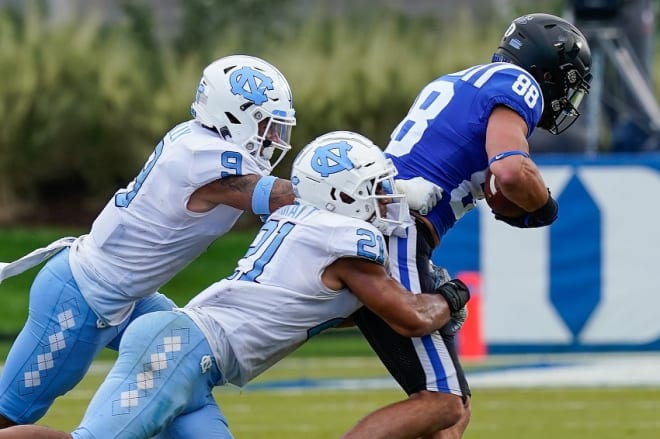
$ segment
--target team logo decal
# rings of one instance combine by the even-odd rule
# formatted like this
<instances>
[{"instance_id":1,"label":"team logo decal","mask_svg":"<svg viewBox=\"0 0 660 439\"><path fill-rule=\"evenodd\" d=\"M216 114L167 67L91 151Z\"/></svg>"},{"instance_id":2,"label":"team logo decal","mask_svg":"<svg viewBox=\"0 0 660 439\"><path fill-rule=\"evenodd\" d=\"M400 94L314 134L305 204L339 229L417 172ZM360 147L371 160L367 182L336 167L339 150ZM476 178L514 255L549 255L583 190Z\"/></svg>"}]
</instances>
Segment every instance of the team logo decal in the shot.
<instances>
[{"instance_id":1,"label":"team logo decal","mask_svg":"<svg viewBox=\"0 0 660 439\"><path fill-rule=\"evenodd\" d=\"M249 67L244 67L233 71L230 76L231 92L235 95L239 95L252 102L257 105L261 105L268 100L266 93L267 90L273 90L273 79L260 72Z\"/></svg>"},{"instance_id":2,"label":"team logo decal","mask_svg":"<svg viewBox=\"0 0 660 439\"><path fill-rule=\"evenodd\" d=\"M523 43L518 39L514 38L509 41L509 45L516 49L520 49L523 45Z\"/></svg>"},{"instance_id":3,"label":"team logo decal","mask_svg":"<svg viewBox=\"0 0 660 439\"><path fill-rule=\"evenodd\" d=\"M534 17L531 15L527 15L520 17L514 21L522 25L524 25L528 23L533 20Z\"/></svg>"},{"instance_id":4,"label":"team logo decal","mask_svg":"<svg viewBox=\"0 0 660 439\"><path fill-rule=\"evenodd\" d=\"M198 86L196 93L195 101L198 103L206 104L208 100L208 96L206 93L206 85L202 80Z\"/></svg>"},{"instance_id":5,"label":"team logo decal","mask_svg":"<svg viewBox=\"0 0 660 439\"><path fill-rule=\"evenodd\" d=\"M311 167L323 177L345 170L349 170L354 168L354 165L348 156L348 151L352 150L352 146L345 141L330 144L317 148L312 158Z\"/></svg>"}]
</instances>

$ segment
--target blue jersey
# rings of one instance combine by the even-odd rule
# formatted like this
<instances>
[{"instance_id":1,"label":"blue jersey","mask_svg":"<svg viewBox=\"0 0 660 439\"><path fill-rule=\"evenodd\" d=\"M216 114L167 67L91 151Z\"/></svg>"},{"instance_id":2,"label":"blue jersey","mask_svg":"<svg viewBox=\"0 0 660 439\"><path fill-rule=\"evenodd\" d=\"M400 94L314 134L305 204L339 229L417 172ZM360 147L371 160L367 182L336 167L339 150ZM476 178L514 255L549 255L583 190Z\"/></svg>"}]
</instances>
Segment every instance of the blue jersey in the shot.
<instances>
[{"instance_id":1,"label":"blue jersey","mask_svg":"<svg viewBox=\"0 0 660 439\"><path fill-rule=\"evenodd\" d=\"M441 77L428 84L419 94L406 117L394 130L385 152L393 161L399 173L396 178L407 179L420 176L444 189L442 198L427 216L441 238L465 213L475 207L477 200L483 198L483 183L488 161L485 145L488 119L495 105L504 105L519 113L528 125L528 137L540 119L543 109L543 100L539 84L526 70L509 63L493 63L477 66Z\"/></svg>"}]
</instances>

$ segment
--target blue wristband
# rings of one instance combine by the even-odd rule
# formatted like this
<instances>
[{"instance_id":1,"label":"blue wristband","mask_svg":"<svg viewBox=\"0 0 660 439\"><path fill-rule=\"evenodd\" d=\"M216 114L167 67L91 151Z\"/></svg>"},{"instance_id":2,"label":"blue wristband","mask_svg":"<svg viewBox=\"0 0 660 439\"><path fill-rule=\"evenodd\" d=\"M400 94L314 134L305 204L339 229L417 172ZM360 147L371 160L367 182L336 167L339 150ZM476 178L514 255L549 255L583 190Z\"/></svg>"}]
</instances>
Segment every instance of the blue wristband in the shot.
<instances>
[{"instance_id":1,"label":"blue wristband","mask_svg":"<svg viewBox=\"0 0 660 439\"><path fill-rule=\"evenodd\" d=\"M270 214L270 196L274 183L277 178L273 176L262 176L255 186L252 196L252 209L255 214L259 215Z\"/></svg>"},{"instance_id":2,"label":"blue wristband","mask_svg":"<svg viewBox=\"0 0 660 439\"><path fill-rule=\"evenodd\" d=\"M489 160L488 165L492 164L494 162L502 159L509 156L516 155L521 155L527 158L531 157L530 156L527 152L519 150L510 150L512 151L507 151L496 155Z\"/></svg>"}]
</instances>

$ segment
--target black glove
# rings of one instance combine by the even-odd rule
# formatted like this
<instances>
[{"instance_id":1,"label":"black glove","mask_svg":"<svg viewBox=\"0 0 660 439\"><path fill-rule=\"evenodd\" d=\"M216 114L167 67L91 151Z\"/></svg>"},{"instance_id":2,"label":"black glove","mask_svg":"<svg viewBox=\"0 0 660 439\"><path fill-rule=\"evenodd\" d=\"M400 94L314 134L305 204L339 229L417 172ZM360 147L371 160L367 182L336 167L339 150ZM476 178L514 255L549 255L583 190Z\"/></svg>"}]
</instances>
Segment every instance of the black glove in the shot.
<instances>
[{"instance_id":1,"label":"black glove","mask_svg":"<svg viewBox=\"0 0 660 439\"><path fill-rule=\"evenodd\" d=\"M470 298L470 293L468 287L459 279L453 279L437 287L433 292L434 293L442 295L446 300L451 312L453 313L463 308Z\"/></svg>"},{"instance_id":2,"label":"black glove","mask_svg":"<svg viewBox=\"0 0 660 439\"><path fill-rule=\"evenodd\" d=\"M544 206L533 212L517 217L506 217L495 212L495 219L502 221L512 226L520 228L535 228L547 226L553 223L558 218L558 205L548 190L549 196L548 200Z\"/></svg>"}]
</instances>

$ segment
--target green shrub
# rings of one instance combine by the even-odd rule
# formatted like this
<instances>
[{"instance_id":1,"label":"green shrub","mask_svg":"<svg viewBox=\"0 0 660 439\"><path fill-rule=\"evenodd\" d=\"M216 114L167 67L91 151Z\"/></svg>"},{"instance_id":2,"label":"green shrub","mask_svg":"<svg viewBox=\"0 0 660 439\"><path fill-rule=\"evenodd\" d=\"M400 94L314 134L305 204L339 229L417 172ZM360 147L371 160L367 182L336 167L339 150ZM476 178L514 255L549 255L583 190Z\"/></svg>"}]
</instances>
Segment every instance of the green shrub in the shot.
<instances>
[{"instance_id":1,"label":"green shrub","mask_svg":"<svg viewBox=\"0 0 660 439\"><path fill-rule=\"evenodd\" d=\"M30 9L22 23L16 23L4 15L0 16L0 72L4 80L0 89L0 117L3 121L3 129L0 135L0 183L5 193L21 194L22 200L41 201L47 193L55 193L62 197L77 197L101 193L106 197L109 188L124 180L155 142L152 123L151 84L145 71L133 68L140 58L135 46L120 33L104 32L97 22L89 20L75 26L51 27L35 9Z\"/></svg>"},{"instance_id":2,"label":"green shrub","mask_svg":"<svg viewBox=\"0 0 660 439\"><path fill-rule=\"evenodd\" d=\"M301 21L280 19L256 32L253 19L228 20L209 1L188 1L181 32L185 34L171 39L158 38L149 10L136 2L123 2L129 19L111 26L88 17L73 24L52 24L31 1L23 14L0 12L0 117L4 125L0 135L0 223L17 219L22 211L36 215L45 204L67 201L73 210L97 212L115 190L126 185L137 173L161 136L173 125L189 118L189 107L204 66L216 58L235 53L249 53L264 58L280 68L292 86L299 124L293 131L294 150L274 174L288 177L290 164L298 149L320 134L333 130L352 130L364 134L383 147L423 85L443 73L459 70L488 60L510 16L494 15L486 21L487 10L468 11L449 17L422 17L406 16L379 8L348 17L312 12ZM198 33L194 33L194 15L206 10ZM240 8L265 1L244 0ZM278 7L263 9L276 15ZM530 12L516 7L515 14ZM477 26L474 16L482 16Z\"/></svg>"}]
</instances>

